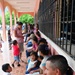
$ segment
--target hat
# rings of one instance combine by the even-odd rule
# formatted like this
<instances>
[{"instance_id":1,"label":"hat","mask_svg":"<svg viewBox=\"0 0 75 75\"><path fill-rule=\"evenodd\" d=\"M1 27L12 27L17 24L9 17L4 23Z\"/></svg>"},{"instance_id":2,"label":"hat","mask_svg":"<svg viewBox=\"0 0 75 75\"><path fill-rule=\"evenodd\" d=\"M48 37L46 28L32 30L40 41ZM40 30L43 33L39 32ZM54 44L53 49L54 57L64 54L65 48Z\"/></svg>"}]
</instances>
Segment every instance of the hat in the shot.
<instances>
[{"instance_id":1,"label":"hat","mask_svg":"<svg viewBox=\"0 0 75 75\"><path fill-rule=\"evenodd\" d=\"M27 49L31 49L33 45L32 42L28 42L27 45Z\"/></svg>"}]
</instances>

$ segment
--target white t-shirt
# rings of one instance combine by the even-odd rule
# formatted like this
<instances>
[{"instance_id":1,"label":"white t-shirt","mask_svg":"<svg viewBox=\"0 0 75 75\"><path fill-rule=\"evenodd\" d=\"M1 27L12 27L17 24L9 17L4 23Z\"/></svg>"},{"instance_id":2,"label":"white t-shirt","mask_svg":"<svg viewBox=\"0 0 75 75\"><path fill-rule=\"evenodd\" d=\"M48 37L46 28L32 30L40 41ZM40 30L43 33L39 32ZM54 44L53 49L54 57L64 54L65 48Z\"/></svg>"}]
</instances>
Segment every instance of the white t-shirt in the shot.
<instances>
[{"instance_id":1,"label":"white t-shirt","mask_svg":"<svg viewBox=\"0 0 75 75\"><path fill-rule=\"evenodd\" d=\"M42 67L46 66L46 60L47 60L49 56L45 56L42 61L40 65L41 70L42 68Z\"/></svg>"},{"instance_id":2,"label":"white t-shirt","mask_svg":"<svg viewBox=\"0 0 75 75\"><path fill-rule=\"evenodd\" d=\"M4 72L3 75L12 75L10 73L6 72Z\"/></svg>"},{"instance_id":3,"label":"white t-shirt","mask_svg":"<svg viewBox=\"0 0 75 75\"><path fill-rule=\"evenodd\" d=\"M37 61L38 60L34 61L31 61L31 59L28 65L27 72L30 68L34 67L34 65Z\"/></svg>"}]
</instances>

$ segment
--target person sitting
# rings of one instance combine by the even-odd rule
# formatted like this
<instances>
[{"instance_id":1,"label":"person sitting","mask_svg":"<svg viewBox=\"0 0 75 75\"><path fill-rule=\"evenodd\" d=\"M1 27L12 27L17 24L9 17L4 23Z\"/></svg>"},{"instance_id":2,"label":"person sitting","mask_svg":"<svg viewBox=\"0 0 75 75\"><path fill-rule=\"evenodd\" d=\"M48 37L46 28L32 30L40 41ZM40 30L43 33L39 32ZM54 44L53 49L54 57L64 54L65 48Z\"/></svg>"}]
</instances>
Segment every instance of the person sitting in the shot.
<instances>
[{"instance_id":1,"label":"person sitting","mask_svg":"<svg viewBox=\"0 0 75 75\"><path fill-rule=\"evenodd\" d=\"M27 38L29 37L32 32L33 34L33 26L30 24L28 24L27 27L27 32L25 36L26 38L25 37L25 42L27 42Z\"/></svg>"},{"instance_id":2,"label":"person sitting","mask_svg":"<svg viewBox=\"0 0 75 75\"><path fill-rule=\"evenodd\" d=\"M36 36L35 35L32 39L33 49L34 52L37 52L38 50L38 40Z\"/></svg>"},{"instance_id":3,"label":"person sitting","mask_svg":"<svg viewBox=\"0 0 75 75\"><path fill-rule=\"evenodd\" d=\"M41 38L41 35L39 31L38 31L34 33L38 40L38 42Z\"/></svg>"},{"instance_id":4,"label":"person sitting","mask_svg":"<svg viewBox=\"0 0 75 75\"><path fill-rule=\"evenodd\" d=\"M51 56L47 59L46 64L46 68L44 72L44 75L73 75L73 71L72 70L69 66L67 61L65 57L61 55L55 55Z\"/></svg>"},{"instance_id":5,"label":"person sitting","mask_svg":"<svg viewBox=\"0 0 75 75\"><path fill-rule=\"evenodd\" d=\"M31 46L29 45L32 44L32 47L28 48L26 48L26 56L29 57L31 52L34 51L35 52L39 51L37 50L38 46L38 40L36 36L33 36L31 40L33 41L29 42L28 42L27 46Z\"/></svg>"},{"instance_id":6,"label":"person sitting","mask_svg":"<svg viewBox=\"0 0 75 75\"><path fill-rule=\"evenodd\" d=\"M38 42L38 45L45 44L47 45L48 44L45 38L41 38Z\"/></svg>"},{"instance_id":7,"label":"person sitting","mask_svg":"<svg viewBox=\"0 0 75 75\"><path fill-rule=\"evenodd\" d=\"M9 73L13 70L12 69L9 63L4 64L2 65L2 69L4 72L4 74L2 75L11 75L11 73Z\"/></svg>"},{"instance_id":8,"label":"person sitting","mask_svg":"<svg viewBox=\"0 0 75 75\"><path fill-rule=\"evenodd\" d=\"M30 72L30 74L36 74L38 71L40 75L40 65L42 61L43 57L42 56L38 56L38 60L37 65L38 69L36 69Z\"/></svg>"},{"instance_id":9,"label":"person sitting","mask_svg":"<svg viewBox=\"0 0 75 75\"><path fill-rule=\"evenodd\" d=\"M28 74L32 71L38 69L38 57L37 53L32 51L30 54L30 59L28 61L28 65L26 67L26 74Z\"/></svg>"},{"instance_id":10,"label":"person sitting","mask_svg":"<svg viewBox=\"0 0 75 75\"><path fill-rule=\"evenodd\" d=\"M50 50L49 51L48 45L42 44L38 46L38 52L39 56L42 56L43 58L42 62L41 60L40 69L40 73L43 74L43 73L46 68L46 60L48 59Z\"/></svg>"},{"instance_id":11,"label":"person sitting","mask_svg":"<svg viewBox=\"0 0 75 75\"><path fill-rule=\"evenodd\" d=\"M8 30L8 40L9 46L9 50L11 50L12 39L11 36L10 30Z\"/></svg>"},{"instance_id":12,"label":"person sitting","mask_svg":"<svg viewBox=\"0 0 75 75\"><path fill-rule=\"evenodd\" d=\"M33 32L32 32L25 43L23 44L27 45L28 42L33 41L31 39L35 36Z\"/></svg>"},{"instance_id":13,"label":"person sitting","mask_svg":"<svg viewBox=\"0 0 75 75\"><path fill-rule=\"evenodd\" d=\"M29 41L26 46L26 57L28 58L29 57L31 52L32 52L32 47L33 45L31 41Z\"/></svg>"}]
</instances>

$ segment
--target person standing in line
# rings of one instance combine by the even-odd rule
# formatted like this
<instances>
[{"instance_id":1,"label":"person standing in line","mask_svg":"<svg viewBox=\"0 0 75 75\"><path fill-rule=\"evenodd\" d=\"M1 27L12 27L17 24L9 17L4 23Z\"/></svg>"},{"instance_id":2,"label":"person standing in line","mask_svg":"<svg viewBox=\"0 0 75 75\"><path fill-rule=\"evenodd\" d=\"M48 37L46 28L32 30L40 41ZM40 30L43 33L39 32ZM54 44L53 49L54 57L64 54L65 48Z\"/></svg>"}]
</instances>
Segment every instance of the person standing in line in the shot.
<instances>
[{"instance_id":1,"label":"person standing in line","mask_svg":"<svg viewBox=\"0 0 75 75\"><path fill-rule=\"evenodd\" d=\"M24 50L23 44L24 40L24 37L22 31L22 27L23 23L21 22L17 22L17 25L14 30L14 35L18 43L20 51L20 59L22 62L21 55L22 57L22 53Z\"/></svg>"},{"instance_id":2,"label":"person standing in line","mask_svg":"<svg viewBox=\"0 0 75 75\"><path fill-rule=\"evenodd\" d=\"M9 49L11 50L12 39L11 36L10 30L8 30L8 37Z\"/></svg>"}]
</instances>

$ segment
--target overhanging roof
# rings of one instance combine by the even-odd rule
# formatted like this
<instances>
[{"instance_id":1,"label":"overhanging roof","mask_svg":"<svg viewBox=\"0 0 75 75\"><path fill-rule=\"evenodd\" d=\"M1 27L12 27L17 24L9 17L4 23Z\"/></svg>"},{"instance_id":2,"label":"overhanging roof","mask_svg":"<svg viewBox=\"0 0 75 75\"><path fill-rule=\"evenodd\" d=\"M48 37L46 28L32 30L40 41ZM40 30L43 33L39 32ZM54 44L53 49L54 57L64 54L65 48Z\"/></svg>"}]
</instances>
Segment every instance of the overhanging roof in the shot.
<instances>
[{"instance_id":1,"label":"overhanging roof","mask_svg":"<svg viewBox=\"0 0 75 75\"><path fill-rule=\"evenodd\" d=\"M11 7L13 7L19 12L34 12L36 4L36 1L38 0L4 0L7 2L13 6Z\"/></svg>"}]
</instances>

